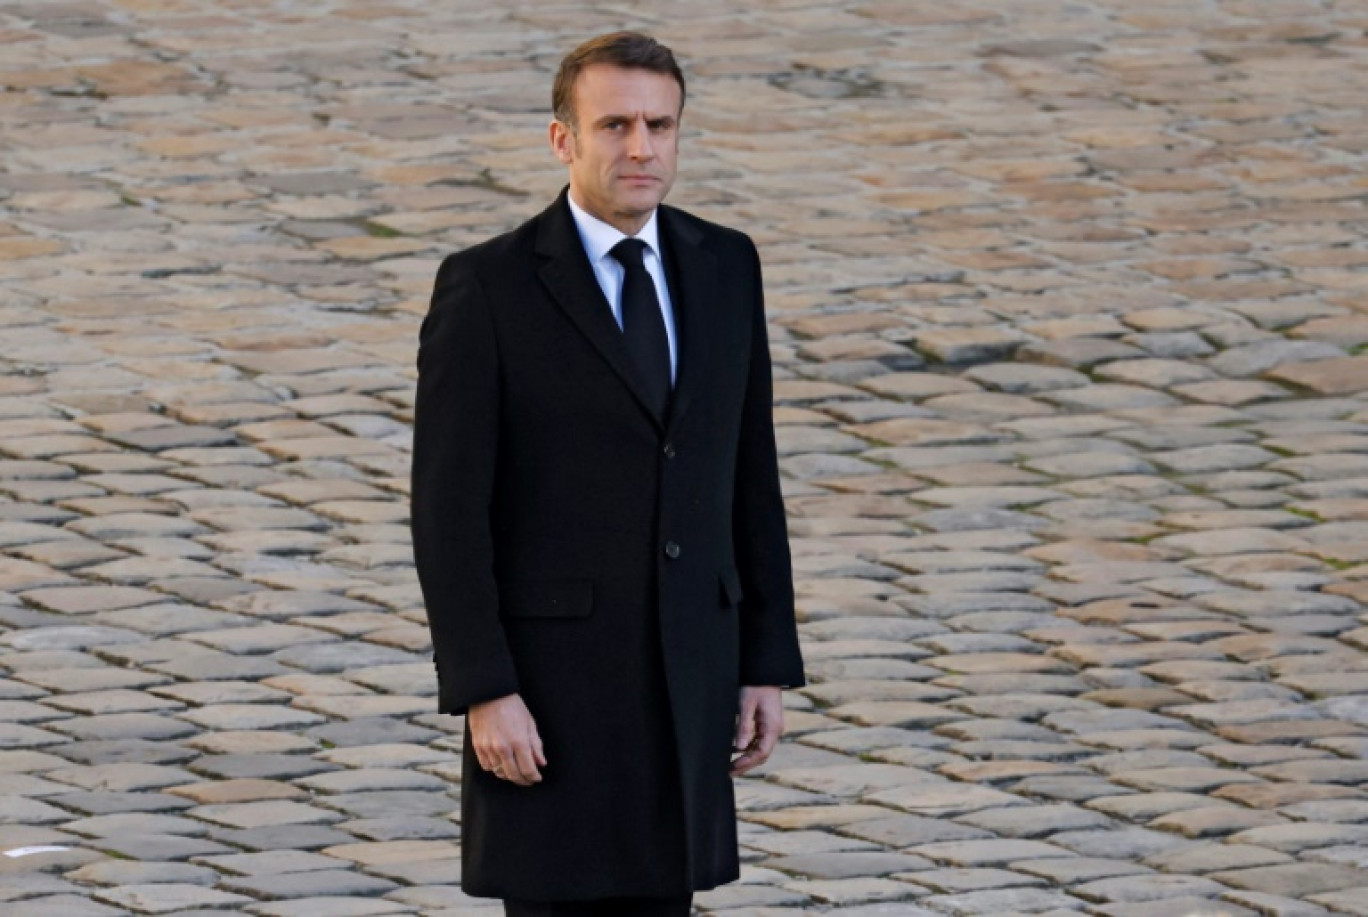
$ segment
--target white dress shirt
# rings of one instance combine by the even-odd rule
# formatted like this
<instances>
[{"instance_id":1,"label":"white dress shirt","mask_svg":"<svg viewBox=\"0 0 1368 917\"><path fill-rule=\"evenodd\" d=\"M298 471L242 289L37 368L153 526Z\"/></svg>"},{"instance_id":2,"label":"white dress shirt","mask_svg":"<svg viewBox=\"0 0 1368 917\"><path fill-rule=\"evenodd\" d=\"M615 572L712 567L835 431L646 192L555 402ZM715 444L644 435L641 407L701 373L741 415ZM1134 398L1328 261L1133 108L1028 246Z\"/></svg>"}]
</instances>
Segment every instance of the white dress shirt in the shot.
<instances>
[{"instance_id":1,"label":"white dress shirt","mask_svg":"<svg viewBox=\"0 0 1368 917\"><path fill-rule=\"evenodd\" d=\"M627 235L611 225L591 215L568 197L569 205L583 245L618 327L622 327L621 292L626 270L610 253L611 249ZM668 341L672 385L677 374L677 338L674 314L668 285L666 281L658 235L657 210L653 210L648 222L635 237L646 244L643 256L644 265L653 282L662 312Z\"/></svg>"}]
</instances>

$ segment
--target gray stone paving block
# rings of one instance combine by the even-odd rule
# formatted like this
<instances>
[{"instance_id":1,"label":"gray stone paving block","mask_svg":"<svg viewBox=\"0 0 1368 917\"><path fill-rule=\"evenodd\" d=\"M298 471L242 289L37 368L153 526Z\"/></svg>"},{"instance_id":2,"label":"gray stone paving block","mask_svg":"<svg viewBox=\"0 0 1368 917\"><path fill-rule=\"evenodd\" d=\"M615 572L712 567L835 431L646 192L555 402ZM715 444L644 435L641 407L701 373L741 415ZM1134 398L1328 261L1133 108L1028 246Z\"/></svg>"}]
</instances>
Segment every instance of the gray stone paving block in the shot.
<instances>
[{"instance_id":1,"label":"gray stone paving block","mask_svg":"<svg viewBox=\"0 0 1368 917\"><path fill-rule=\"evenodd\" d=\"M971 713L976 716L999 717L1014 717L1032 721L1061 710L1094 708L1094 703L1088 700L1061 696L1057 694L1037 693L1024 690L1014 694L1007 693L980 697L964 698L945 702L945 706L953 710Z\"/></svg>"},{"instance_id":2,"label":"gray stone paving block","mask_svg":"<svg viewBox=\"0 0 1368 917\"><path fill-rule=\"evenodd\" d=\"M776 857L763 861L764 867L781 871L785 873L820 879L841 879L865 876L883 876L894 872L930 869L934 864L922 857L906 854L874 852L827 852Z\"/></svg>"},{"instance_id":3,"label":"gray stone paving block","mask_svg":"<svg viewBox=\"0 0 1368 917\"><path fill-rule=\"evenodd\" d=\"M104 541L116 541L120 539L146 537L190 537L205 534L212 530L189 519L143 512L125 512L85 518L68 523L70 529L93 539Z\"/></svg>"},{"instance_id":4,"label":"gray stone paving block","mask_svg":"<svg viewBox=\"0 0 1368 917\"><path fill-rule=\"evenodd\" d=\"M1342 357L1345 352L1329 344L1310 341L1290 341L1272 339L1226 349L1207 361L1209 366L1224 375L1238 377L1257 375L1282 364Z\"/></svg>"},{"instance_id":5,"label":"gray stone paving block","mask_svg":"<svg viewBox=\"0 0 1368 917\"><path fill-rule=\"evenodd\" d=\"M206 650L192 655L187 654L147 665L148 669L185 680L257 680L289 673L292 669L268 657L245 657L216 654Z\"/></svg>"},{"instance_id":6,"label":"gray stone paving block","mask_svg":"<svg viewBox=\"0 0 1368 917\"><path fill-rule=\"evenodd\" d=\"M932 910L965 915L1002 915L1010 912L1037 913L1051 909L1073 910L1078 900L1061 891L1032 888L1008 888L948 895L935 895L922 899L919 903Z\"/></svg>"},{"instance_id":7,"label":"gray stone paving block","mask_svg":"<svg viewBox=\"0 0 1368 917\"><path fill-rule=\"evenodd\" d=\"M342 747L400 742L428 742L438 737L438 732L383 718L361 718L342 723L335 723L306 730L304 734L311 738L336 746Z\"/></svg>"},{"instance_id":8,"label":"gray stone paving block","mask_svg":"<svg viewBox=\"0 0 1368 917\"><path fill-rule=\"evenodd\" d=\"M839 907L870 902L881 902L909 900L920 894L924 894L925 890L911 884L880 878L855 878L849 879L794 881L786 883L784 887L809 896L819 902Z\"/></svg>"},{"instance_id":9,"label":"gray stone paving block","mask_svg":"<svg viewBox=\"0 0 1368 917\"><path fill-rule=\"evenodd\" d=\"M252 905L247 908L248 912L263 917L379 917L383 915L412 913L412 908L396 902L340 897L316 897L280 902Z\"/></svg>"},{"instance_id":10,"label":"gray stone paving block","mask_svg":"<svg viewBox=\"0 0 1368 917\"><path fill-rule=\"evenodd\" d=\"M1078 338L1069 340L1039 344L1035 343L1025 345L1018 350L1016 355L1019 360L1078 369L1083 369L1109 361L1143 356L1143 351L1125 344L1098 338Z\"/></svg>"},{"instance_id":11,"label":"gray stone paving block","mask_svg":"<svg viewBox=\"0 0 1368 917\"><path fill-rule=\"evenodd\" d=\"M93 625L69 625L50 627L32 627L9 633L0 638L0 643L18 650L83 650L87 648L140 641L142 637L136 632L118 628Z\"/></svg>"},{"instance_id":12,"label":"gray stone paving block","mask_svg":"<svg viewBox=\"0 0 1368 917\"><path fill-rule=\"evenodd\" d=\"M115 860L107 860L102 862L92 863L67 873L67 877L80 882L104 885L119 885L155 883L177 883L213 886L219 877L219 873L207 867L176 863L156 862L135 862Z\"/></svg>"},{"instance_id":13,"label":"gray stone paving block","mask_svg":"<svg viewBox=\"0 0 1368 917\"><path fill-rule=\"evenodd\" d=\"M325 896L380 896L398 887L394 882L345 870L327 869L316 871L304 871L246 877L227 878L219 881L219 887L227 891L245 894L258 899L298 899Z\"/></svg>"},{"instance_id":14,"label":"gray stone paving block","mask_svg":"<svg viewBox=\"0 0 1368 917\"><path fill-rule=\"evenodd\" d=\"M74 586L28 589L24 594L25 600L46 609L64 614L73 615L152 604L162 599L158 594L134 587L118 586Z\"/></svg>"},{"instance_id":15,"label":"gray stone paving block","mask_svg":"<svg viewBox=\"0 0 1368 917\"><path fill-rule=\"evenodd\" d=\"M177 739L192 735L197 731L195 727L172 718L148 713L116 713L95 716L75 717L50 724L52 728L78 739L92 741L111 741L137 739L153 742Z\"/></svg>"},{"instance_id":16,"label":"gray stone paving block","mask_svg":"<svg viewBox=\"0 0 1368 917\"><path fill-rule=\"evenodd\" d=\"M217 603L226 610L260 618L285 619L300 616L327 615L355 611L374 610L375 606L344 596L330 593L301 590L263 590L235 596Z\"/></svg>"},{"instance_id":17,"label":"gray stone paving block","mask_svg":"<svg viewBox=\"0 0 1368 917\"><path fill-rule=\"evenodd\" d=\"M335 858L296 850L284 850L246 854L240 853L196 857L194 862L201 863L228 874L246 876L276 875L287 873L347 868L347 864Z\"/></svg>"},{"instance_id":18,"label":"gray stone paving block","mask_svg":"<svg viewBox=\"0 0 1368 917\"><path fill-rule=\"evenodd\" d=\"M47 698L46 705L51 708L78 713L100 715L126 713L144 713L181 710L183 706L178 702L154 696L146 692L120 688L83 692L70 692Z\"/></svg>"},{"instance_id":19,"label":"gray stone paving block","mask_svg":"<svg viewBox=\"0 0 1368 917\"><path fill-rule=\"evenodd\" d=\"M362 818L401 816L411 817L442 816L458 808L459 804L444 792L406 791L395 791L341 793L320 798L320 804Z\"/></svg>"},{"instance_id":20,"label":"gray stone paving block","mask_svg":"<svg viewBox=\"0 0 1368 917\"><path fill-rule=\"evenodd\" d=\"M1119 858L1140 860L1160 852L1174 850L1193 846L1193 842L1160 832L1139 828L1120 828L1113 830L1088 830L1057 833L1051 836L1051 843L1082 855L1107 858Z\"/></svg>"},{"instance_id":21,"label":"gray stone paving block","mask_svg":"<svg viewBox=\"0 0 1368 917\"><path fill-rule=\"evenodd\" d=\"M988 868L944 868L899 875L899 879L923 886L936 893L957 893L1026 886L1041 886L1045 884L1045 879L1004 869Z\"/></svg>"},{"instance_id":22,"label":"gray stone paving block","mask_svg":"<svg viewBox=\"0 0 1368 917\"><path fill-rule=\"evenodd\" d=\"M801 737L801 743L848 754L864 752L882 748L901 747L935 748L948 746L950 741L919 730L910 730L893 727L852 727L833 731L822 731L810 733ZM929 670L927 674L936 674L939 670Z\"/></svg>"},{"instance_id":23,"label":"gray stone paving block","mask_svg":"<svg viewBox=\"0 0 1368 917\"><path fill-rule=\"evenodd\" d=\"M1141 348L1157 357L1177 359L1206 356L1215 352L1213 347L1198 334L1188 331L1175 331L1171 332L1151 332L1127 335L1122 341Z\"/></svg>"},{"instance_id":24,"label":"gray stone paving block","mask_svg":"<svg viewBox=\"0 0 1368 917\"><path fill-rule=\"evenodd\" d=\"M1306 853L1306 858L1318 862L1337 863L1363 869L1368 869L1368 848L1353 843L1348 845L1314 849Z\"/></svg>"},{"instance_id":25,"label":"gray stone paving block","mask_svg":"<svg viewBox=\"0 0 1368 917\"><path fill-rule=\"evenodd\" d=\"M211 629L250 624L250 618L213 611L182 603L161 603L132 609L98 613L92 617L101 622L127 628L142 634L165 637Z\"/></svg>"},{"instance_id":26,"label":"gray stone paving block","mask_svg":"<svg viewBox=\"0 0 1368 917\"><path fill-rule=\"evenodd\" d=\"M935 784L923 786L905 786L866 795L868 801L891 806L913 814L933 816L953 816L995 807L1027 804L1023 798L986 787L969 784Z\"/></svg>"},{"instance_id":27,"label":"gray stone paving block","mask_svg":"<svg viewBox=\"0 0 1368 917\"><path fill-rule=\"evenodd\" d=\"M260 589L257 585L223 577L195 576L160 577L147 584L152 588L173 595L186 602L198 605L212 605L238 595L254 592Z\"/></svg>"},{"instance_id":28,"label":"gray stone paving block","mask_svg":"<svg viewBox=\"0 0 1368 917\"><path fill-rule=\"evenodd\" d=\"M892 904L867 904L843 907L836 912L846 917L939 917L938 912L905 902ZM737 917L789 917L791 910L781 910L777 908L763 911L740 911Z\"/></svg>"},{"instance_id":29,"label":"gray stone paving block","mask_svg":"<svg viewBox=\"0 0 1368 917\"><path fill-rule=\"evenodd\" d=\"M34 825L45 824L54 825L70 819L70 813L65 810L41 801L20 796L8 796L0 799L0 824L25 824Z\"/></svg>"},{"instance_id":30,"label":"gray stone paving block","mask_svg":"<svg viewBox=\"0 0 1368 917\"><path fill-rule=\"evenodd\" d=\"M197 753L174 743L135 738L102 740L76 741L53 748L53 752L68 760L89 766L134 763L157 765L175 765L197 758Z\"/></svg>"},{"instance_id":31,"label":"gray stone paving block","mask_svg":"<svg viewBox=\"0 0 1368 917\"><path fill-rule=\"evenodd\" d=\"M1246 843L1294 854L1312 848L1336 846L1342 844L1368 844L1368 825L1339 824L1295 823L1254 828L1232 835L1228 840L1233 843Z\"/></svg>"},{"instance_id":32,"label":"gray stone paving block","mask_svg":"<svg viewBox=\"0 0 1368 917\"><path fill-rule=\"evenodd\" d=\"M109 837L102 837L90 844L94 848L113 855L130 859L141 859L151 862L183 861L198 857L229 854L234 848L206 838L167 834L119 834Z\"/></svg>"},{"instance_id":33,"label":"gray stone paving block","mask_svg":"<svg viewBox=\"0 0 1368 917\"><path fill-rule=\"evenodd\" d=\"M337 813L301 802L273 799L274 800L200 805L186 812L191 817L236 829L275 828L299 825L315 825L335 822L341 820Z\"/></svg>"},{"instance_id":34,"label":"gray stone paving block","mask_svg":"<svg viewBox=\"0 0 1368 917\"><path fill-rule=\"evenodd\" d=\"M214 829L210 837L227 845L248 851L316 850L335 845L349 843L355 840L352 836L334 828L315 824L289 824L241 829Z\"/></svg>"},{"instance_id":35,"label":"gray stone paving block","mask_svg":"<svg viewBox=\"0 0 1368 917\"><path fill-rule=\"evenodd\" d=\"M274 652L271 658L283 664L317 673L331 673L342 672L348 669L391 664L412 664L418 661L414 654L400 650L363 643L344 644L337 642L291 648Z\"/></svg>"},{"instance_id":36,"label":"gray stone paving block","mask_svg":"<svg viewBox=\"0 0 1368 917\"><path fill-rule=\"evenodd\" d=\"M999 835L1025 839L1043 837L1057 832L1109 827L1112 821L1104 815L1074 805L1059 803L1033 806L991 809L960 816L955 821L991 831ZM1037 859L1028 855L1012 859Z\"/></svg>"},{"instance_id":37,"label":"gray stone paving block","mask_svg":"<svg viewBox=\"0 0 1368 917\"><path fill-rule=\"evenodd\" d=\"M946 841L910 848L919 856L961 867L984 866L1000 866L1017 860L1075 856L1071 851L1039 841L1012 839L986 839L982 840Z\"/></svg>"},{"instance_id":38,"label":"gray stone paving block","mask_svg":"<svg viewBox=\"0 0 1368 917\"><path fill-rule=\"evenodd\" d=\"M1306 821L1351 821L1361 823L1368 820L1368 799L1337 799L1329 802L1303 802L1278 810L1288 817ZM1324 745L1331 748L1334 743L1327 741Z\"/></svg>"},{"instance_id":39,"label":"gray stone paving block","mask_svg":"<svg viewBox=\"0 0 1368 917\"><path fill-rule=\"evenodd\" d=\"M84 894L60 894L7 903L6 908L8 917L116 917L127 914L125 910L90 900Z\"/></svg>"},{"instance_id":40,"label":"gray stone paving block","mask_svg":"<svg viewBox=\"0 0 1368 917\"><path fill-rule=\"evenodd\" d=\"M392 790L444 790L447 782L429 774L410 770L394 768L359 768L309 777L296 781L301 786L323 793L347 793Z\"/></svg>"},{"instance_id":41,"label":"gray stone paving block","mask_svg":"<svg viewBox=\"0 0 1368 917\"><path fill-rule=\"evenodd\" d=\"M411 862L377 864L367 867L368 872L406 885L429 886L458 881L460 877L460 861L458 856L454 858L422 860Z\"/></svg>"},{"instance_id":42,"label":"gray stone paving block","mask_svg":"<svg viewBox=\"0 0 1368 917\"><path fill-rule=\"evenodd\" d=\"M1188 897L1217 897L1226 891L1226 887L1211 880L1193 876L1152 874L1146 875L1103 879L1072 886L1070 893L1087 900L1102 902L1133 902L1152 901Z\"/></svg>"},{"instance_id":43,"label":"gray stone paving block","mask_svg":"<svg viewBox=\"0 0 1368 917\"><path fill-rule=\"evenodd\" d=\"M229 703L218 703L177 714L179 718L208 730L250 730L299 729L326 722L326 718L317 714L279 704L258 703L233 704Z\"/></svg>"},{"instance_id":44,"label":"gray stone paving block","mask_svg":"<svg viewBox=\"0 0 1368 917\"><path fill-rule=\"evenodd\" d=\"M1318 905L1307 902L1275 895L1253 892L1234 891L1224 894L1223 900L1247 907L1260 914L1270 917L1318 917L1331 913Z\"/></svg>"},{"instance_id":45,"label":"gray stone paving block","mask_svg":"<svg viewBox=\"0 0 1368 917\"><path fill-rule=\"evenodd\" d=\"M124 885L113 889L96 890L92 894L99 900L147 914L164 914L196 907L214 907L247 904L251 899L244 896L202 887L198 885L178 883Z\"/></svg>"},{"instance_id":46,"label":"gray stone paving block","mask_svg":"<svg viewBox=\"0 0 1368 917\"><path fill-rule=\"evenodd\" d=\"M434 672L430 663L415 663L411 664L386 665L370 668L348 669L341 675L348 680L379 691L408 696L435 696L437 688Z\"/></svg>"},{"instance_id":47,"label":"gray stone paving block","mask_svg":"<svg viewBox=\"0 0 1368 917\"><path fill-rule=\"evenodd\" d=\"M408 840L442 840L460 838L460 825L446 817L431 817L395 816L389 817L358 819L339 823L338 828L363 839L381 842ZM453 801L450 814L455 814L459 804Z\"/></svg>"},{"instance_id":48,"label":"gray stone paving block","mask_svg":"<svg viewBox=\"0 0 1368 917\"><path fill-rule=\"evenodd\" d=\"M1191 896L1149 902L1113 904L1097 908L1096 913L1105 917L1260 917L1259 912L1225 901Z\"/></svg>"},{"instance_id":49,"label":"gray stone paving block","mask_svg":"<svg viewBox=\"0 0 1368 917\"><path fill-rule=\"evenodd\" d=\"M1014 871L1044 878L1056 883L1071 886L1077 883L1111 878L1149 874L1154 871L1146 866L1125 860L1077 856L1079 857L1035 859L1014 861L1008 865Z\"/></svg>"},{"instance_id":50,"label":"gray stone paving block","mask_svg":"<svg viewBox=\"0 0 1368 917\"><path fill-rule=\"evenodd\" d=\"M754 884L733 884L694 894L695 906L703 909L707 912L742 912L762 908L785 909L807 903L810 899L800 893L770 885ZM411 901L410 895L401 893L402 897L396 895L396 900ZM917 917L915 911L902 911L903 917Z\"/></svg>"},{"instance_id":51,"label":"gray stone paving block","mask_svg":"<svg viewBox=\"0 0 1368 917\"><path fill-rule=\"evenodd\" d=\"M35 899L40 897L79 892L79 887L59 877L40 873L6 875L4 883L0 887L0 901L9 903Z\"/></svg>"},{"instance_id":52,"label":"gray stone paving block","mask_svg":"<svg viewBox=\"0 0 1368 917\"><path fill-rule=\"evenodd\" d=\"M206 832L206 826L201 822L173 814L159 813L142 813L128 812L93 816L71 820L63 826L64 830L95 837L118 837L133 834L148 834L201 835Z\"/></svg>"},{"instance_id":53,"label":"gray stone paving block","mask_svg":"<svg viewBox=\"0 0 1368 917\"><path fill-rule=\"evenodd\" d=\"M74 792L63 794L60 798L62 805L78 812L91 816L135 812L147 812L162 813L176 811L187 807L187 801L177 796L163 793L145 792Z\"/></svg>"},{"instance_id":54,"label":"gray stone paving block","mask_svg":"<svg viewBox=\"0 0 1368 917\"><path fill-rule=\"evenodd\" d=\"M1310 896L1309 901L1327 906L1337 912L1359 915L1368 914L1368 885Z\"/></svg>"},{"instance_id":55,"label":"gray stone paving block","mask_svg":"<svg viewBox=\"0 0 1368 917\"><path fill-rule=\"evenodd\" d=\"M1061 367L1041 366L1011 363L998 363L971 367L964 373L964 377L1000 391L1016 394L1030 394L1067 388L1075 388L1088 383L1088 377L1082 373Z\"/></svg>"},{"instance_id":56,"label":"gray stone paving block","mask_svg":"<svg viewBox=\"0 0 1368 917\"><path fill-rule=\"evenodd\" d=\"M1227 870L1210 874L1209 878L1235 888L1291 897L1306 897L1365 886L1365 871L1341 865L1309 863L1291 863L1248 869Z\"/></svg>"}]
</instances>

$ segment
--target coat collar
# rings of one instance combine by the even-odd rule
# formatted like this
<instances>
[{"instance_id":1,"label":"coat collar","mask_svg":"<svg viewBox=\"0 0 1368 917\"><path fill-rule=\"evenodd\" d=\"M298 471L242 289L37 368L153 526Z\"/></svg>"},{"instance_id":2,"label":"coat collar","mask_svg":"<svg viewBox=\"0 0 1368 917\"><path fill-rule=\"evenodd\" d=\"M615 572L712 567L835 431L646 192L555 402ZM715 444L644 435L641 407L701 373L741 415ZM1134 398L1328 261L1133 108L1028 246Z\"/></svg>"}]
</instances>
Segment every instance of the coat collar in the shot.
<instances>
[{"instance_id":1,"label":"coat collar","mask_svg":"<svg viewBox=\"0 0 1368 917\"><path fill-rule=\"evenodd\" d=\"M654 413L620 330L598 284L569 207L568 188L539 217L534 251L543 259L538 273L548 292L633 394L643 411L662 432L675 430L698 387L707 377L708 329L720 326L710 317L717 300L717 260L705 247L705 236L676 209L663 205L658 208L659 234L669 278L679 337L679 362L676 384L667 418Z\"/></svg>"}]
</instances>

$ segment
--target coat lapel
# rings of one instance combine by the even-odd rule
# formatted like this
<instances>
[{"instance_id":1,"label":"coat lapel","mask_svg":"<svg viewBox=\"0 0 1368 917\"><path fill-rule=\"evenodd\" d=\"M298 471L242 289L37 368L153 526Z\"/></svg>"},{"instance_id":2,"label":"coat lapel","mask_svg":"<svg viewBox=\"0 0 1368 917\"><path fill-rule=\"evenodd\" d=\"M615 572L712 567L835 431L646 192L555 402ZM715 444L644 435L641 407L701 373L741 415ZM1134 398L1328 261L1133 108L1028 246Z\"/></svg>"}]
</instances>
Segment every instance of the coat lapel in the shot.
<instances>
[{"instance_id":1,"label":"coat lapel","mask_svg":"<svg viewBox=\"0 0 1368 917\"><path fill-rule=\"evenodd\" d=\"M671 295L678 337L678 371L668 419L668 431L677 429L696 390L708 380L709 332L723 327L711 314L717 303L718 283L717 259L702 245L703 235L688 223L673 208L662 206L659 211L662 242L672 285Z\"/></svg>"},{"instance_id":2,"label":"coat lapel","mask_svg":"<svg viewBox=\"0 0 1368 917\"><path fill-rule=\"evenodd\" d=\"M539 275L549 293L629 389L643 410L658 427L663 427L664 419L653 410L623 337L589 263L567 202L567 191L563 190L559 198L542 214L535 248L543 260Z\"/></svg>"}]
</instances>

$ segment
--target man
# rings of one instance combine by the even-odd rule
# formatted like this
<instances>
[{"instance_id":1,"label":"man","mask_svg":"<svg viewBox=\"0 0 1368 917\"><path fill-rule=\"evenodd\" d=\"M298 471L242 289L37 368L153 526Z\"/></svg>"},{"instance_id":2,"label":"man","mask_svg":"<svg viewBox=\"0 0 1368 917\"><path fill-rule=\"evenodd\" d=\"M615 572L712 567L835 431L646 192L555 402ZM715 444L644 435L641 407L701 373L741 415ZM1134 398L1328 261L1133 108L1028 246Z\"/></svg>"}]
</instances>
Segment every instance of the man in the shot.
<instances>
[{"instance_id":1,"label":"man","mask_svg":"<svg viewBox=\"0 0 1368 917\"><path fill-rule=\"evenodd\" d=\"M781 687L803 684L772 422L772 391L758 257L749 238L661 204L674 179L685 82L669 49L638 33L616 33L591 40L564 58L553 88L552 152L568 167L569 186L549 208L514 231L443 260L421 334L412 491L415 554L434 644L441 713L467 714L462 795L463 886L469 894L504 898L507 915L687 915L693 892L735 880L739 871L732 780L766 761L782 730Z\"/></svg>"}]
</instances>

